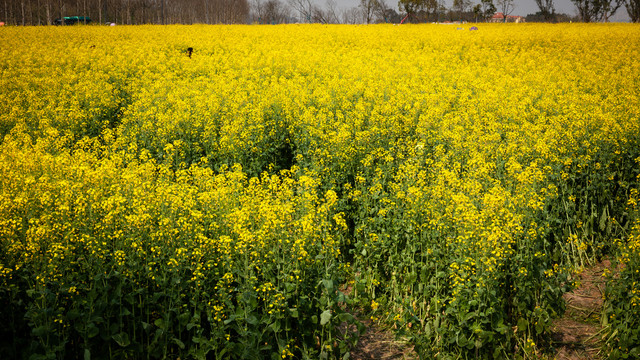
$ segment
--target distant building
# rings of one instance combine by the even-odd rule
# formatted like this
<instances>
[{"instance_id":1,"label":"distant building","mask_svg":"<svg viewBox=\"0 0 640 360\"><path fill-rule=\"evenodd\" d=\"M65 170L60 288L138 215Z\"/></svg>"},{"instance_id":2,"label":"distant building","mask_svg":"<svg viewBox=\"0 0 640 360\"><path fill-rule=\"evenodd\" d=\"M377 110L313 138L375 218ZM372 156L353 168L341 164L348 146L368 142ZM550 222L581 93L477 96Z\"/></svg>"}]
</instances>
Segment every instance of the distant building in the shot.
<instances>
[{"instance_id":1,"label":"distant building","mask_svg":"<svg viewBox=\"0 0 640 360\"><path fill-rule=\"evenodd\" d=\"M526 22L526 18L522 16L518 16L508 15L506 17L506 22L513 23L522 23ZM489 19L489 22L496 23L500 23L505 22L505 17L503 13L499 12L498 12Z\"/></svg>"},{"instance_id":2,"label":"distant building","mask_svg":"<svg viewBox=\"0 0 640 360\"><path fill-rule=\"evenodd\" d=\"M92 20L88 17L74 16L70 17L65 17L62 19L56 19L54 22L55 25L62 25L63 19L64 21L64 25L86 24L89 24Z\"/></svg>"}]
</instances>

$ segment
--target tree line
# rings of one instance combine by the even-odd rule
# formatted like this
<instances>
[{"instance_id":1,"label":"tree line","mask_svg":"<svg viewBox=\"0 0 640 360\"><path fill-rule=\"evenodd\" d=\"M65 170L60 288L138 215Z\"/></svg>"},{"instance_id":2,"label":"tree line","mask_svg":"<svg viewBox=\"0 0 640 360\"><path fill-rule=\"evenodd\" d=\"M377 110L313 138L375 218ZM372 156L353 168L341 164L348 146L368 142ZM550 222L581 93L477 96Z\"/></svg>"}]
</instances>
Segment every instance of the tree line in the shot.
<instances>
[{"instance_id":1,"label":"tree line","mask_svg":"<svg viewBox=\"0 0 640 360\"><path fill-rule=\"evenodd\" d=\"M498 12L503 14L504 22L512 14L515 8L514 0L480 0L476 4L471 0L453 0L452 6L447 9L444 5L443 0L399 0L398 6L401 11L405 13L410 21L428 21L432 19L440 19L442 12L447 12L450 18L458 17L462 21L486 21ZM565 14L556 13L554 0L534 0L539 10L536 14L527 15L527 21L554 22L572 20L588 22L608 21L621 7L625 7L632 22L637 23L640 19L640 0L571 0L576 8L577 17L572 17ZM384 0L361 0L361 3L368 2L379 2Z\"/></svg>"},{"instance_id":2,"label":"tree line","mask_svg":"<svg viewBox=\"0 0 640 360\"><path fill-rule=\"evenodd\" d=\"M213 24L220 23L229 24L246 22L250 7L247 0L0 0L3 1L0 20L11 25L53 25L56 19L72 16L82 16L80 23L84 22L89 18L91 22L102 24L173 24L180 23L187 24L200 23Z\"/></svg>"},{"instance_id":3,"label":"tree line","mask_svg":"<svg viewBox=\"0 0 640 360\"><path fill-rule=\"evenodd\" d=\"M356 24L415 22L468 21L478 22L487 21L498 12L504 14L504 22L515 8L514 0L478 0L478 4L471 0L453 0L452 6L446 6L444 0L399 0L397 10L391 7L387 0L361 0L358 6L346 9L337 7L336 0L326 0L323 6L312 0L0 0L0 21L10 25L51 25L68 16L79 16L80 23L89 21L100 24L192 24L196 23L221 24L255 23L259 24L302 23L333 23ZM622 7L626 10L632 22L638 22L640 18L640 0L571 0L576 8L576 17L556 13L554 0L530 0L535 2L539 9L538 13L527 15L527 21L555 22L569 20L588 22L607 21Z\"/></svg>"}]
</instances>

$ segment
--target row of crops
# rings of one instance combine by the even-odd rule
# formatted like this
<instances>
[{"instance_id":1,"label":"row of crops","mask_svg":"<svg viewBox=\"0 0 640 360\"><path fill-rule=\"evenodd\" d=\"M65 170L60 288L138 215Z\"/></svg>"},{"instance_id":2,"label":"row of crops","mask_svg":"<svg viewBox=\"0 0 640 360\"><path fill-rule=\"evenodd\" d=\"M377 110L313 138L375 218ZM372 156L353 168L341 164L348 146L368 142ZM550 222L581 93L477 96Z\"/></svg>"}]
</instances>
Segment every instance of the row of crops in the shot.
<instances>
[{"instance_id":1,"label":"row of crops","mask_svg":"<svg viewBox=\"0 0 640 360\"><path fill-rule=\"evenodd\" d=\"M633 25L498 25L483 25L479 31L459 31L447 26L167 26L0 29L0 280L0 353L14 359L122 358L215 359L348 358L364 329L364 316L392 329L425 358L532 358L551 352L550 326L564 311L563 294L575 286L575 272L606 257L615 263L607 281L601 345L612 359L640 356L640 27Z\"/></svg>"}]
</instances>

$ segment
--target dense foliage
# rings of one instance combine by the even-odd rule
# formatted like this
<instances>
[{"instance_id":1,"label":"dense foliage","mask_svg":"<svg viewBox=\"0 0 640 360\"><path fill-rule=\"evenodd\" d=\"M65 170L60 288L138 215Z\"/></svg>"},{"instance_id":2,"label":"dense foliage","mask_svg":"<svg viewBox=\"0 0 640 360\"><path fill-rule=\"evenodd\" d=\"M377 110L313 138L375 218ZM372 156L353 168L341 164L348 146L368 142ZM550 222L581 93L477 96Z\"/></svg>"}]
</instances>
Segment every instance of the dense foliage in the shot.
<instances>
[{"instance_id":1,"label":"dense foliage","mask_svg":"<svg viewBox=\"0 0 640 360\"><path fill-rule=\"evenodd\" d=\"M353 314L363 312L409 339L423 358L475 358L530 357L547 347L551 320L564 312L562 294L573 286L572 272L607 255L617 259L619 271L608 278L604 334L612 358L638 354L640 314L640 225L638 188L640 159L640 28L633 25L491 25L469 32L446 26L288 26L228 26L0 28L0 142L0 323L0 352L12 358L329 358L347 356L363 327Z\"/></svg>"}]
</instances>

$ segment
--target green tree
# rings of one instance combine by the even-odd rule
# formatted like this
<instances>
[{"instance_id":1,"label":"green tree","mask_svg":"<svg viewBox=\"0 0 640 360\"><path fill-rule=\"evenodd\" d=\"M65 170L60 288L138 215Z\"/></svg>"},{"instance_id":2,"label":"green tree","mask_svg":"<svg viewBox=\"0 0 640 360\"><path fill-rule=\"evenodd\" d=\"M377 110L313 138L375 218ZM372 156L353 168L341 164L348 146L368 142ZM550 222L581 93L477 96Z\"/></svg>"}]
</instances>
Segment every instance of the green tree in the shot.
<instances>
[{"instance_id":1,"label":"green tree","mask_svg":"<svg viewBox=\"0 0 640 360\"><path fill-rule=\"evenodd\" d=\"M495 5L493 4L493 0L481 0L482 10L483 18L484 16L485 21L490 18L496 13L497 9Z\"/></svg>"},{"instance_id":2,"label":"green tree","mask_svg":"<svg viewBox=\"0 0 640 360\"><path fill-rule=\"evenodd\" d=\"M415 21L417 17L417 13L421 10L423 10L425 6L425 0L399 0L398 4L399 10L406 12L410 21Z\"/></svg>"},{"instance_id":3,"label":"green tree","mask_svg":"<svg viewBox=\"0 0 640 360\"><path fill-rule=\"evenodd\" d=\"M460 20L461 22L463 14L466 10L472 4L470 0L454 0L453 3L453 9L458 12Z\"/></svg>"},{"instance_id":4,"label":"green tree","mask_svg":"<svg viewBox=\"0 0 640 360\"><path fill-rule=\"evenodd\" d=\"M426 20L430 20L428 19L433 16L437 22L437 13L439 5L438 0L424 0L424 10L426 14Z\"/></svg>"},{"instance_id":5,"label":"green tree","mask_svg":"<svg viewBox=\"0 0 640 360\"><path fill-rule=\"evenodd\" d=\"M483 17L482 10L482 5L480 4L476 4L473 8L474 18L474 22L478 22L478 17Z\"/></svg>"}]
</instances>

